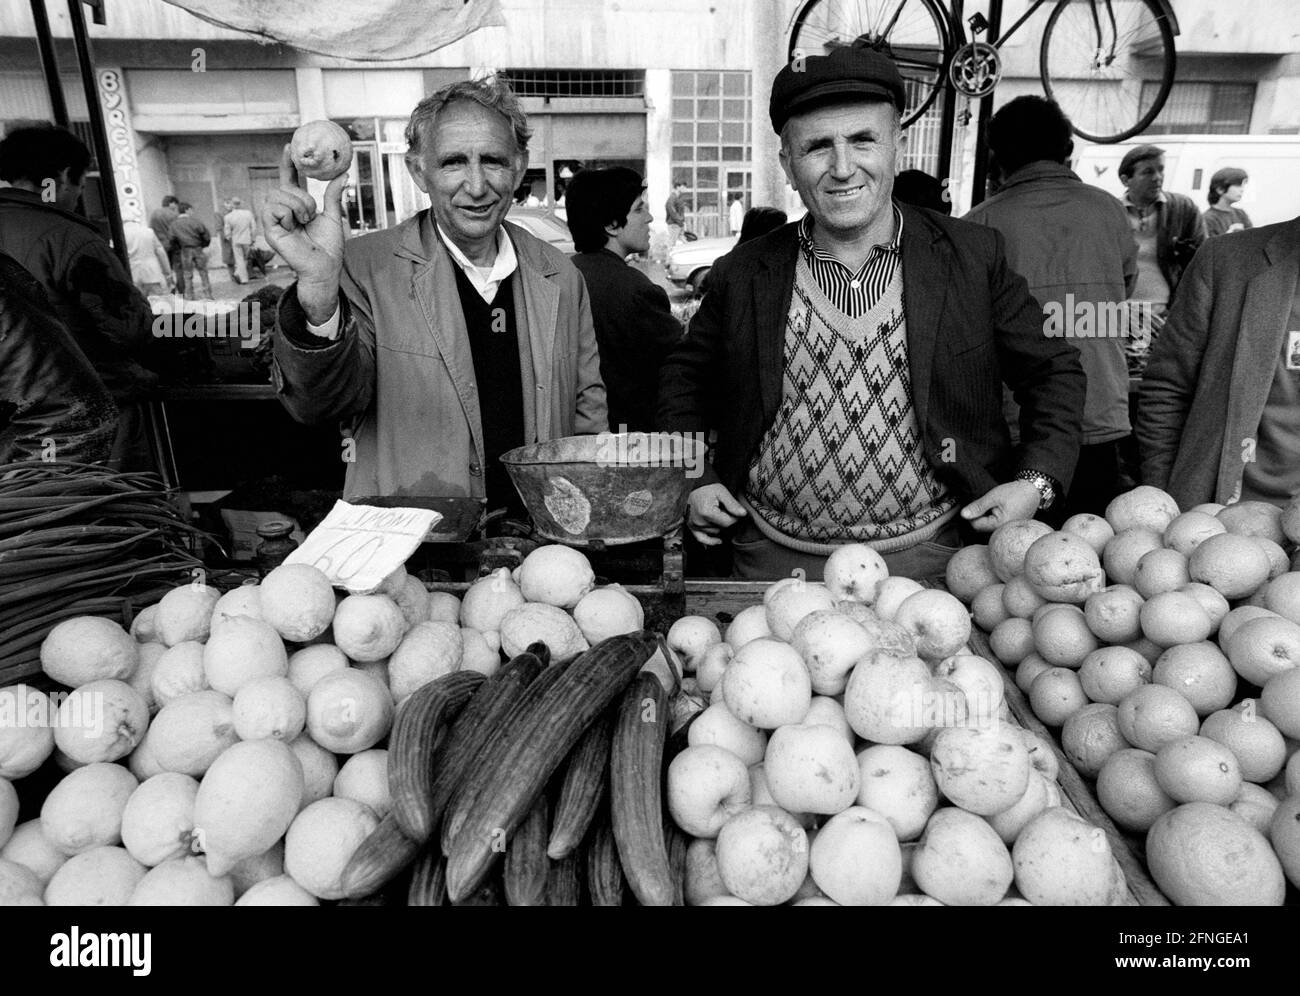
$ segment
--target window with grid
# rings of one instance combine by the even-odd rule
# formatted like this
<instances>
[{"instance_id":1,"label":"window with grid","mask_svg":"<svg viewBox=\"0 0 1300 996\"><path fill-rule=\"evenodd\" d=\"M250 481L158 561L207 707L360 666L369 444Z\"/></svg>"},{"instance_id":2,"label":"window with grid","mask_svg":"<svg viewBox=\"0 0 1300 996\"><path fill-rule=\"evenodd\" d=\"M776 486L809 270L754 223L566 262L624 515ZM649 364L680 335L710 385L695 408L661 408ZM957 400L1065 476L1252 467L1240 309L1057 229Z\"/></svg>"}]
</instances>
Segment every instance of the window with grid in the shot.
<instances>
[{"instance_id":1,"label":"window with grid","mask_svg":"<svg viewBox=\"0 0 1300 996\"><path fill-rule=\"evenodd\" d=\"M645 92L645 75L643 70L562 70L506 69L501 73L508 78L512 88L518 96L539 98L600 97L643 97Z\"/></svg>"},{"instance_id":2,"label":"window with grid","mask_svg":"<svg viewBox=\"0 0 1300 996\"><path fill-rule=\"evenodd\" d=\"M1153 135L1187 133L1212 134L1244 134L1249 132L1256 87L1253 83L1195 82L1175 82L1164 107L1145 133ZM1142 105L1144 111L1150 107L1158 88L1157 82L1143 82Z\"/></svg>"},{"instance_id":3,"label":"window with grid","mask_svg":"<svg viewBox=\"0 0 1300 996\"><path fill-rule=\"evenodd\" d=\"M671 160L672 182L686 184L687 226L699 236L728 235L727 213L732 202L739 197L746 209L752 206L752 146L751 127L752 79L749 71L673 71L672 76L672 137Z\"/></svg>"}]
</instances>

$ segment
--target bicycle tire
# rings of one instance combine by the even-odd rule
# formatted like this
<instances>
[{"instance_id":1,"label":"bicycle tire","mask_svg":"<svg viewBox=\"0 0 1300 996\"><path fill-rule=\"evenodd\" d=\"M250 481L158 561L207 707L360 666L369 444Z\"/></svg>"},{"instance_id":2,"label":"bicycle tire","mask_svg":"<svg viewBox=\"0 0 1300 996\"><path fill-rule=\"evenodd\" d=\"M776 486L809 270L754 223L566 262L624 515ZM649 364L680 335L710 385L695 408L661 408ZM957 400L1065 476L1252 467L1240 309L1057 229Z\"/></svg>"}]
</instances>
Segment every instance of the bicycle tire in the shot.
<instances>
[{"instance_id":1,"label":"bicycle tire","mask_svg":"<svg viewBox=\"0 0 1300 996\"><path fill-rule=\"evenodd\" d=\"M1105 145L1120 142L1144 131L1163 109L1174 81L1177 60L1171 21L1165 7L1157 0L1059 0L1048 19L1040 46L1040 77L1047 96L1057 102L1070 119L1074 133L1087 140ZM1123 58L1116 70L1096 66L1096 52L1105 50L1113 36L1122 50L1127 40L1141 37L1149 52ZM1149 108L1142 110L1142 84L1153 81L1132 62L1133 58L1158 63L1159 85ZM1104 44L1098 45L1093 13L1101 20ZM1137 93L1122 93L1125 79L1137 86ZM1090 66L1090 74L1077 75L1080 66ZM1115 32L1110 32L1109 17L1115 15ZM1117 83L1121 92L1116 96L1112 83ZM1102 81L1107 84L1104 90L1097 87Z\"/></svg>"},{"instance_id":2,"label":"bicycle tire","mask_svg":"<svg viewBox=\"0 0 1300 996\"><path fill-rule=\"evenodd\" d=\"M946 82L948 64L952 54L952 30L946 10L934 0L809 0L798 11L792 23L788 56L793 61L800 55L821 55L839 47L859 43L885 53L895 60L904 79L908 100L901 117L902 127L906 128L929 109Z\"/></svg>"}]
</instances>

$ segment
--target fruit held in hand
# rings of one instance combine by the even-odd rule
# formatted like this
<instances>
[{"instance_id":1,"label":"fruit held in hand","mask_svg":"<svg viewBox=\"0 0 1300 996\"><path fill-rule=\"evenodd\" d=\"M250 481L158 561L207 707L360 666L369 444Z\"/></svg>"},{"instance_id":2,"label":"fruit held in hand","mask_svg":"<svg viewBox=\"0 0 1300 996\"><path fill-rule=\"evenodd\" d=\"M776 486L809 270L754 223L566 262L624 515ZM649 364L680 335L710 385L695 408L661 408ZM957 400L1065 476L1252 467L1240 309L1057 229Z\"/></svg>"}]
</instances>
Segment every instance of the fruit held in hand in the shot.
<instances>
[{"instance_id":1,"label":"fruit held in hand","mask_svg":"<svg viewBox=\"0 0 1300 996\"><path fill-rule=\"evenodd\" d=\"M347 171L353 158L352 142L346 132L341 126L329 121L321 120L306 123L299 127L292 136L290 148L292 160L300 176L325 181L334 179Z\"/></svg>"}]
</instances>

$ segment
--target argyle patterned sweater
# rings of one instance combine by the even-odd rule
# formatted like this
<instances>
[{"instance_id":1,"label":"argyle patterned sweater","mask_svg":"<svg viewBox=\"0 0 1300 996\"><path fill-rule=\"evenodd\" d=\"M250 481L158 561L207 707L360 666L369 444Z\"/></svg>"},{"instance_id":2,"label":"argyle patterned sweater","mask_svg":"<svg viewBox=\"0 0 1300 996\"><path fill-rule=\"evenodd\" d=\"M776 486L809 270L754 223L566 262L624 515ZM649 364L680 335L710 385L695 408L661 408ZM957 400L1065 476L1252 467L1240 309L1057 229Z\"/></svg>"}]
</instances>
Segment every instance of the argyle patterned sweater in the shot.
<instances>
[{"instance_id":1,"label":"argyle patterned sweater","mask_svg":"<svg viewBox=\"0 0 1300 996\"><path fill-rule=\"evenodd\" d=\"M935 535L957 512L958 501L936 477L925 454L912 405L900 266L879 300L857 320L849 318L826 298L800 253L785 335L782 402L750 466L746 498L760 532L776 543L808 553L827 555L844 542L865 542L882 553L906 549Z\"/></svg>"}]
</instances>

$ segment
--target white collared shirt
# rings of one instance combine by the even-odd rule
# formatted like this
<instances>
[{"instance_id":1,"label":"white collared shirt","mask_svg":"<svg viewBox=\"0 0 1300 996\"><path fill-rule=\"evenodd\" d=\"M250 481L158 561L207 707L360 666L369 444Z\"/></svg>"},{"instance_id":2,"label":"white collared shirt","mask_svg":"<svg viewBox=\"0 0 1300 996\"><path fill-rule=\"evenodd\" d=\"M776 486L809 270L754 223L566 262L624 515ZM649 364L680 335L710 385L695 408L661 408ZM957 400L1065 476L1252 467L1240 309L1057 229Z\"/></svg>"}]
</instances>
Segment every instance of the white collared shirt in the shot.
<instances>
[{"instance_id":1,"label":"white collared shirt","mask_svg":"<svg viewBox=\"0 0 1300 996\"><path fill-rule=\"evenodd\" d=\"M497 231L496 258L490 267L477 267L450 239L435 221L435 229L456 265L463 271L481 297L489 304L493 301L502 282L518 268L517 256L511 240L502 225ZM339 327L339 311L337 307L332 316L324 323L318 326L308 321L306 325L309 333L330 340L337 338Z\"/></svg>"}]
</instances>

